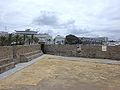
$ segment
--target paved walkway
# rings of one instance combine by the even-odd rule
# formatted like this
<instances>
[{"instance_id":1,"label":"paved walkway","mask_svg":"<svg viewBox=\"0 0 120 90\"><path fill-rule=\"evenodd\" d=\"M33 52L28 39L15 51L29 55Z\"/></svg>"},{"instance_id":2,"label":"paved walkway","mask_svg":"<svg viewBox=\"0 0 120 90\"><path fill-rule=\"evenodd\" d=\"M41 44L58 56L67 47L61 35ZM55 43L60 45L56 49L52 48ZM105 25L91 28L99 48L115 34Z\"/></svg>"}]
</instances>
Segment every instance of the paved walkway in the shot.
<instances>
[{"instance_id":1,"label":"paved walkway","mask_svg":"<svg viewBox=\"0 0 120 90\"><path fill-rule=\"evenodd\" d=\"M107 64L113 64L120 65L120 61L107 59L99 59L93 58L89 58L75 57L68 57L58 56L59 58L67 60L76 61L90 62L96 63Z\"/></svg>"},{"instance_id":2,"label":"paved walkway","mask_svg":"<svg viewBox=\"0 0 120 90\"><path fill-rule=\"evenodd\" d=\"M120 65L120 61L113 60L107 59L94 59L88 58L74 57L65 57L61 56L57 56L55 56L60 58L58 59L68 60L73 61L77 61L90 62L98 63L105 64L113 64ZM1 74L0 75L0 80L5 78L13 74L18 71L19 71L32 64L33 64L44 57L46 56L44 55L40 56L40 57L29 62L23 63L21 63L14 66L16 67L12 69L5 72Z\"/></svg>"},{"instance_id":3,"label":"paved walkway","mask_svg":"<svg viewBox=\"0 0 120 90\"><path fill-rule=\"evenodd\" d=\"M40 57L28 62L24 63L22 63L15 65L15 68L9 70L1 74L0 75L0 80L1 80L17 72L18 71L19 71L29 66L30 65L34 64L36 62L44 57L44 55L40 56Z\"/></svg>"},{"instance_id":4,"label":"paved walkway","mask_svg":"<svg viewBox=\"0 0 120 90\"><path fill-rule=\"evenodd\" d=\"M102 59L96 59L82 58L70 57L66 57L50 55L44 55L40 57L29 62L16 65L16 68L15 68L4 73L0 75L1 78L0 83L0 90L120 90L120 68L119 61L106 60Z\"/></svg>"}]
</instances>

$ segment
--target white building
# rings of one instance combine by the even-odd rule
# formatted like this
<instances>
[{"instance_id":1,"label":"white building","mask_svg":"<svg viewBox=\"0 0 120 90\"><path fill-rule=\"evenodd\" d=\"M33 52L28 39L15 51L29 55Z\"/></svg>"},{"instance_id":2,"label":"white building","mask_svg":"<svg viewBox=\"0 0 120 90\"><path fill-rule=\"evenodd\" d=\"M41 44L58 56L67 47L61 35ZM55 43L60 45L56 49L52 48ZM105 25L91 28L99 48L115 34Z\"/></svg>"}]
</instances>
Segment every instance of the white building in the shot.
<instances>
[{"instance_id":1,"label":"white building","mask_svg":"<svg viewBox=\"0 0 120 90\"><path fill-rule=\"evenodd\" d=\"M38 34L38 32L36 31L32 31L29 29L24 30L26 31L16 31L16 33L14 34L23 35L32 36L33 35L39 39L38 43L39 42L41 44L53 44L53 40L51 35L50 37L50 35L45 33L46 34Z\"/></svg>"},{"instance_id":2,"label":"white building","mask_svg":"<svg viewBox=\"0 0 120 90\"><path fill-rule=\"evenodd\" d=\"M25 36L24 39L24 44L27 45L32 44L36 44L33 40L31 43L30 39L31 37L36 35L37 33L38 35L38 31L34 31L29 29L25 29L27 30L15 31L16 32L12 34L15 35Z\"/></svg>"},{"instance_id":3,"label":"white building","mask_svg":"<svg viewBox=\"0 0 120 90\"><path fill-rule=\"evenodd\" d=\"M115 46L120 45L120 41L119 40L117 41L108 41L107 44L109 46Z\"/></svg>"},{"instance_id":4,"label":"white building","mask_svg":"<svg viewBox=\"0 0 120 90\"><path fill-rule=\"evenodd\" d=\"M65 42L65 38L59 35L57 35L54 39L54 44L64 44Z\"/></svg>"},{"instance_id":5,"label":"white building","mask_svg":"<svg viewBox=\"0 0 120 90\"><path fill-rule=\"evenodd\" d=\"M0 31L0 36L8 36L10 34L8 32Z\"/></svg>"},{"instance_id":6,"label":"white building","mask_svg":"<svg viewBox=\"0 0 120 90\"><path fill-rule=\"evenodd\" d=\"M25 31L16 31L15 35L16 34L23 35L35 35L39 32L35 31L31 31L30 29L26 29Z\"/></svg>"},{"instance_id":7,"label":"white building","mask_svg":"<svg viewBox=\"0 0 120 90\"><path fill-rule=\"evenodd\" d=\"M53 40L51 35L50 37L50 35L45 33L46 34L38 34L34 36L37 37L39 40L40 45L41 43L44 44L53 44Z\"/></svg>"},{"instance_id":8,"label":"white building","mask_svg":"<svg viewBox=\"0 0 120 90\"><path fill-rule=\"evenodd\" d=\"M89 37L79 37L79 38L83 43L90 44L98 44L107 43L108 42L108 38L106 37L95 37L97 38Z\"/></svg>"}]
</instances>

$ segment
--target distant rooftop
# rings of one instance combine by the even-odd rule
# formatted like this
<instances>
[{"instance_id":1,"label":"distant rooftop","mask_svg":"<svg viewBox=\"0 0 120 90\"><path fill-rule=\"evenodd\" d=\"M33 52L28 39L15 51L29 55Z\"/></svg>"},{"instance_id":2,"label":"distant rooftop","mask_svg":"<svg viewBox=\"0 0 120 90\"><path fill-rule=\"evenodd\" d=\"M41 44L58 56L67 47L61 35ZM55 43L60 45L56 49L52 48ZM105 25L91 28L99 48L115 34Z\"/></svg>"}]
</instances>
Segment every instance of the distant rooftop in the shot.
<instances>
[{"instance_id":1,"label":"distant rooftop","mask_svg":"<svg viewBox=\"0 0 120 90\"><path fill-rule=\"evenodd\" d=\"M50 35L47 33L40 33L37 35Z\"/></svg>"},{"instance_id":2,"label":"distant rooftop","mask_svg":"<svg viewBox=\"0 0 120 90\"><path fill-rule=\"evenodd\" d=\"M38 33L38 31L33 31L29 29L24 30L26 31L19 31L15 30L16 32L16 34L28 34L29 35L34 34L34 35Z\"/></svg>"},{"instance_id":3,"label":"distant rooftop","mask_svg":"<svg viewBox=\"0 0 120 90\"><path fill-rule=\"evenodd\" d=\"M9 34L8 32L0 31L0 36L5 36Z\"/></svg>"},{"instance_id":4,"label":"distant rooftop","mask_svg":"<svg viewBox=\"0 0 120 90\"><path fill-rule=\"evenodd\" d=\"M58 35L54 38L61 39L65 39L63 38L65 37Z\"/></svg>"}]
</instances>

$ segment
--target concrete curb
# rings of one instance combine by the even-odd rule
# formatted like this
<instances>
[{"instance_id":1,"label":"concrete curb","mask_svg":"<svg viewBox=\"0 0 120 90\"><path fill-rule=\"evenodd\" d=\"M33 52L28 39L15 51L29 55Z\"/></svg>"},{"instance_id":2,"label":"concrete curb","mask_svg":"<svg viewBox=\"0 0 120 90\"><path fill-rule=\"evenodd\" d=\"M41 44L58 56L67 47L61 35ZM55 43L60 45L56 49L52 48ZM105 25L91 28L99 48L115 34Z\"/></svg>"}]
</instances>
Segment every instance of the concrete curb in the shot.
<instances>
[{"instance_id":1,"label":"concrete curb","mask_svg":"<svg viewBox=\"0 0 120 90\"><path fill-rule=\"evenodd\" d=\"M35 59L34 59L31 61L24 63L20 63L16 65L15 64L15 68L9 70L1 74L0 75L0 80L4 79L13 74L31 65L38 61L44 57L44 55L43 55L39 57Z\"/></svg>"}]
</instances>

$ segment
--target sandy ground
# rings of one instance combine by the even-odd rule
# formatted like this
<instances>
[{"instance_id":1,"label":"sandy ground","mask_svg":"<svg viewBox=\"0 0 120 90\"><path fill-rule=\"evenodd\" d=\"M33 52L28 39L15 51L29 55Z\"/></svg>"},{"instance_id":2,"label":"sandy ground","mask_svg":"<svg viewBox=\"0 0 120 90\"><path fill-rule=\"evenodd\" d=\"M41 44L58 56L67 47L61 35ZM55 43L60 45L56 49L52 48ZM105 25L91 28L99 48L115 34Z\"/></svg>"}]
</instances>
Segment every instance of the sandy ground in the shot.
<instances>
[{"instance_id":1,"label":"sandy ground","mask_svg":"<svg viewBox=\"0 0 120 90\"><path fill-rule=\"evenodd\" d=\"M0 80L0 90L120 90L120 65L113 65L97 63L92 62L76 61L70 61L64 58L60 58L59 56L45 55L45 57L33 64L17 72L2 80ZM86 57L85 59L87 59Z\"/></svg>"}]
</instances>

